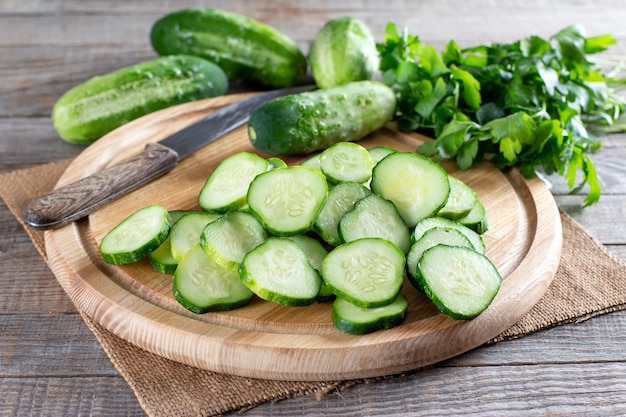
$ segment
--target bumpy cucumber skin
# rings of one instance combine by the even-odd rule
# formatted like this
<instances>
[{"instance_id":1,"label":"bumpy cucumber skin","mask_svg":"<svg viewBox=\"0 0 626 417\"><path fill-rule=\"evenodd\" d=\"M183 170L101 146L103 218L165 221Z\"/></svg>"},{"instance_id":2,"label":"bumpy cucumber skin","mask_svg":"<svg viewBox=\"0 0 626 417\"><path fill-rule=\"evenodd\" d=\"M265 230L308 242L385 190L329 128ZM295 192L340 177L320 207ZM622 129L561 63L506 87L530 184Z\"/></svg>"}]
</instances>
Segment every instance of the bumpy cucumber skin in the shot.
<instances>
[{"instance_id":1,"label":"bumpy cucumber skin","mask_svg":"<svg viewBox=\"0 0 626 417\"><path fill-rule=\"evenodd\" d=\"M170 56L144 62L117 70L111 73L94 77L68 91L56 102L52 112L53 123L60 137L69 143L90 144L104 135L130 121L155 111L174 105L224 94L228 88L228 80L223 70L211 62L197 57L187 56Z\"/></svg>"},{"instance_id":2,"label":"bumpy cucumber skin","mask_svg":"<svg viewBox=\"0 0 626 417\"><path fill-rule=\"evenodd\" d=\"M202 57L220 66L231 79L255 83L277 88L297 85L303 82L307 74L307 59L296 43L289 37L275 28L248 17L218 9L195 7L191 7L168 14L156 22L151 29L150 40L155 51L160 55L187 54Z\"/></svg>"},{"instance_id":3,"label":"bumpy cucumber skin","mask_svg":"<svg viewBox=\"0 0 626 417\"><path fill-rule=\"evenodd\" d=\"M327 88L345 84L354 81L371 80L378 69L379 63L379 56L374 38L368 26L362 21L353 17L347 16L331 20L318 32L310 46L309 59L312 75L317 86L321 88Z\"/></svg>"},{"instance_id":4,"label":"bumpy cucumber skin","mask_svg":"<svg viewBox=\"0 0 626 417\"><path fill-rule=\"evenodd\" d=\"M260 151L276 155L302 155L326 148L341 141L357 141L385 125L392 117L395 111L396 103L395 93L387 86L377 81L356 81L345 85L281 97L266 103L253 112L248 122L248 133L252 144Z\"/></svg>"}]
</instances>

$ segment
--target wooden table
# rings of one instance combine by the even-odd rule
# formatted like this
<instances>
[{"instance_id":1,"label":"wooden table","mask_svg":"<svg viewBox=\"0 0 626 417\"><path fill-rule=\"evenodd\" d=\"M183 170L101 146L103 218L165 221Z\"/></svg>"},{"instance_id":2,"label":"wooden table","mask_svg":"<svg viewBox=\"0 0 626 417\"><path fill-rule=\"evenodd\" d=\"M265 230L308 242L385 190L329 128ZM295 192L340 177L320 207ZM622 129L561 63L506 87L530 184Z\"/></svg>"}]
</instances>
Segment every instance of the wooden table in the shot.
<instances>
[{"instance_id":1,"label":"wooden table","mask_svg":"<svg viewBox=\"0 0 626 417\"><path fill-rule=\"evenodd\" d=\"M480 348L410 377L359 385L345 392L331 394L319 401L309 396L257 407L246 415L292 415L306 411L310 415L539 415L626 415L626 312L617 312L576 324L566 325L511 341ZM49 121L52 105L64 91L94 75L155 57L148 40L149 26L163 14L187 6L189 2L157 0L151 1L5 0L0 3L0 173L75 156L84 149L61 141ZM0 415L74 416L79 415L135 416L144 414L130 388L117 372L4 203L0 207ZM207 1L195 3L235 11L271 24L294 38L304 50L319 28L331 18L349 14L365 21L379 40L388 20L420 36L423 42L442 48L450 38L465 46L494 41L511 41L530 34L548 36L572 22L583 25L591 36L610 32L619 42L610 52L626 57L626 4L616 0L583 0L575 3L564 0L505 1L501 0L428 2L424 1L287 1L273 2L234 0L229 2ZM621 258L626 260L626 165L626 134L603 138L604 148L593 157L606 184L600 204L582 210L582 195L567 195L567 189L557 183L553 190L557 203Z\"/></svg>"}]
</instances>

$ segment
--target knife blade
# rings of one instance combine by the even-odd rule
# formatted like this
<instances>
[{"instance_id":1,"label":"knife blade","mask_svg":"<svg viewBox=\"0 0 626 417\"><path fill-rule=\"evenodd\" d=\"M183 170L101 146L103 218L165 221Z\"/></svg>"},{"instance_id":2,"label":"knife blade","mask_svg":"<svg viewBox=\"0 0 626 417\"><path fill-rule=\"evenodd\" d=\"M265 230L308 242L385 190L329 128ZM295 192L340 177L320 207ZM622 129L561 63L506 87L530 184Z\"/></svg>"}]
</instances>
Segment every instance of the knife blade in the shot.
<instances>
[{"instance_id":1,"label":"knife blade","mask_svg":"<svg viewBox=\"0 0 626 417\"><path fill-rule=\"evenodd\" d=\"M57 228L85 217L105 205L171 171L181 160L195 151L247 122L253 111L266 102L278 97L313 90L313 85L302 86L268 91L226 106L198 121L157 142L148 142L143 152L108 168L30 200L23 209L23 219L26 224L35 229L46 230Z\"/></svg>"}]
</instances>

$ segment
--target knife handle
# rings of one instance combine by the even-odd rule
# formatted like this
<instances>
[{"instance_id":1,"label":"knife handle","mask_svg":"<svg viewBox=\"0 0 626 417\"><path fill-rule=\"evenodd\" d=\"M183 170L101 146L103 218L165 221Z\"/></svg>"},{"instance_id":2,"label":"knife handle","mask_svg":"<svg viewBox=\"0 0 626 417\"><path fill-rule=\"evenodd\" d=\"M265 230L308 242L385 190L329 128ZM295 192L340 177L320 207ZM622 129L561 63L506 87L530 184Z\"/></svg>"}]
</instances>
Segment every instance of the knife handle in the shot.
<instances>
[{"instance_id":1,"label":"knife handle","mask_svg":"<svg viewBox=\"0 0 626 417\"><path fill-rule=\"evenodd\" d=\"M86 216L106 204L155 179L170 171L178 164L178 155L174 150L157 143L148 143L143 152L118 164L109 167L95 174L54 190L49 193L30 200L25 207L23 213L23 220L31 227L42 230L57 228Z\"/></svg>"}]
</instances>

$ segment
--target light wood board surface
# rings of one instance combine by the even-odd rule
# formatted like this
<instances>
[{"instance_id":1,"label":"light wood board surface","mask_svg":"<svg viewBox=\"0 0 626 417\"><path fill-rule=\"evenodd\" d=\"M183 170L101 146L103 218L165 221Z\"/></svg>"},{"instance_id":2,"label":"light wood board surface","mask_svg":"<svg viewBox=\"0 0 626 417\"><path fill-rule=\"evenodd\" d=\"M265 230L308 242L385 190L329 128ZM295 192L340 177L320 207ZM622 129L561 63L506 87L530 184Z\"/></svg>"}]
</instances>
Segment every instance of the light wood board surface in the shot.
<instances>
[{"instance_id":1,"label":"light wood board surface","mask_svg":"<svg viewBox=\"0 0 626 417\"><path fill-rule=\"evenodd\" d=\"M557 268L561 247L561 225L556 203L545 185L537 179L526 180L515 170L501 172L488 165L462 172L453 165L445 165L446 169L474 188L487 209L490 227L484 237L488 255L505 278L500 292L488 310L474 320L456 321L438 313L434 306L407 282L402 289L411 304L405 322L396 328L361 336L341 334L332 325L329 303L293 308L257 299L247 306L233 311L199 315L188 312L173 299L171 287L171 277L154 271L147 261L125 266L106 265L101 259L97 245L109 230L134 211L149 204L159 203L169 209L197 209L197 196L209 173L224 157L239 151L254 151L244 126L208 145L184 160L169 174L94 213L87 219L54 231L46 232L46 248L56 277L75 304L102 325L119 336L149 351L177 361L206 369L238 375L271 379L308 380L348 379L385 375L429 365L465 352L491 339L513 324L537 302L549 285ZM155 113L130 123L99 140L76 158L59 181L59 186L76 180L139 152L147 142L158 140L228 103L238 100L245 95L231 95L182 105ZM424 138L414 134L399 133L390 125L359 142L365 146L384 145L400 150L414 150ZM286 161L294 165L302 159L291 157Z\"/></svg>"}]
</instances>

